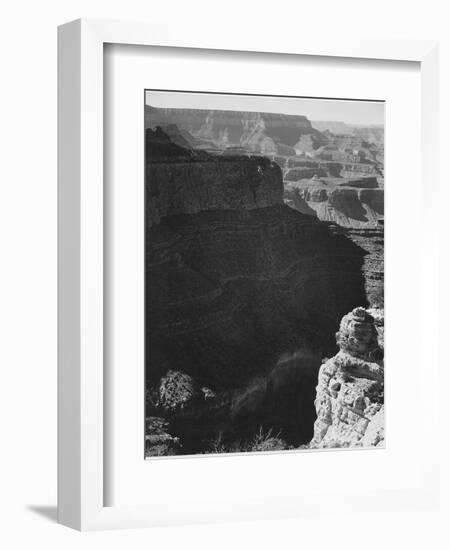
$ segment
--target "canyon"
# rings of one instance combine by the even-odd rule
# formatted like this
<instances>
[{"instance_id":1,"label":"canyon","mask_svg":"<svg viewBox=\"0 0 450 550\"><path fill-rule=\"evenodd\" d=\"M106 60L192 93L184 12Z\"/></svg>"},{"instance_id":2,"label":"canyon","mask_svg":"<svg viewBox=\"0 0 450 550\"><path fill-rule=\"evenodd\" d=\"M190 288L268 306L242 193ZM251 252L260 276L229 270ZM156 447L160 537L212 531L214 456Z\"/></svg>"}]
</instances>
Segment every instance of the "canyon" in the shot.
<instances>
[{"instance_id":1,"label":"canyon","mask_svg":"<svg viewBox=\"0 0 450 550\"><path fill-rule=\"evenodd\" d=\"M380 161L365 162L365 153L375 160L380 152L371 144L363 143L367 151L330 155L330 135L315 128L306 117L260 113L227 112L186 109L157 109L146 105L146 163L145 167L146 259L146 456L286 449L332 445L332 433L319 441L314 422L326 415L318 412L316 388L323 358L336 355L336 341L334 335L345 314L356 309L383 306L383 173ZM361 140L355 133L350 140Z\"/></svg>"}]
</instances>

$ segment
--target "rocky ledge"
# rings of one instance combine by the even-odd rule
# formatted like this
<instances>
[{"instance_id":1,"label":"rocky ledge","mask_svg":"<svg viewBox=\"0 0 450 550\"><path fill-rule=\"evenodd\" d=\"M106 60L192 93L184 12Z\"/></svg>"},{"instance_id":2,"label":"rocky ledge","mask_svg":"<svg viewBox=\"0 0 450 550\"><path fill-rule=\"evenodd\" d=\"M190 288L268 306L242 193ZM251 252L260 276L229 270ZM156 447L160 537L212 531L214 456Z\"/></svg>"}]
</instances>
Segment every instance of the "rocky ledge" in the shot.
<instances>
[{"instance_id":1,"label":"rocky ledge","mask_svg":"<svg viewBox=\"0 0 450 550\"><path fill-rule=\"evenodd\" d=\"M336 338L340 350L334 357L325 361L321 367L319 373L315 405L317 414L317 419L314 426L314 436L310 444L310 448L359 447L384 447L384 370L382 344L381 340L383 333L383 318L381 310L369 310L359 307L343 317Z\"/></svg>"}]
</instances>

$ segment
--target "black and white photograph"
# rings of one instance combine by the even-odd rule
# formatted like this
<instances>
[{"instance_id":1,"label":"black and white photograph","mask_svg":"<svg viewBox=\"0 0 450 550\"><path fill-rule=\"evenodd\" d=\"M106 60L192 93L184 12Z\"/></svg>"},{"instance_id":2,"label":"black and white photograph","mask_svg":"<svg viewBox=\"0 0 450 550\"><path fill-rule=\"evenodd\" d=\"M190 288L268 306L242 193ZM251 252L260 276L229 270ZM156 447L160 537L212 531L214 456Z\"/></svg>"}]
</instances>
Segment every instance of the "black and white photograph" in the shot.
<instances>
[{"instance_id":1,"label":"black and white photograph","mask_svg":"<svg viewBox=\"0 0 450 550\"><path fill-rule=\"evenodd\" d=\"M449 372L446 337L450 330L450 234L447 211L450 200L446 154L450 147L450 43L447 2L405 3L381 0L367 8L355 0L266 4L233 0L216 5L206 1L136 2L20 0L3 5L2 168L2 367L2 499L0 549L30 549L45 543L46 550L116 550L152 547L168 550L284 550L296 546L321 550L380 550L380 544L412 550L448 550L450 506Z\"/></svg>"},{"instance_id":2,"label":"black and white photograph","mask_svg":"<svg viewBox=\"0 0 450 550\"><path fill-rule=\"evenodd\" d=\"M384 103L380 101L266 96L145 90L145 457L348 448L384 448Z\"/></svg>"}]
</instances>

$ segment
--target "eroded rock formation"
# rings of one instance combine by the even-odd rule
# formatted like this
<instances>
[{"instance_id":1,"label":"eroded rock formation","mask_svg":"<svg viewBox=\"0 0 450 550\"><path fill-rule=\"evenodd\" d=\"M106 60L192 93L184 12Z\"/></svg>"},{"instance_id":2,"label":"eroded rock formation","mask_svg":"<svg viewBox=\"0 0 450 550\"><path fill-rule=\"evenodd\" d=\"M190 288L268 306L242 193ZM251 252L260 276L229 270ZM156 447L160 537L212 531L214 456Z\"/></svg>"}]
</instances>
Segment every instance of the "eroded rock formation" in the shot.
<instances>
[{"instance_id":1,"label":"eroded rock formation","mask_svg":"<svg viewBox=\"0 0 450 550\"><path fill-rule=\"evenodd\" d=\"M310 444L310 448L355 447L379 447L384 445L384 375L383 352L380 344L381 328L383 323L382 312L372 310L373 315L362 307L358 307L343 317L336 337L339 348L339 352L320 367L315 405L317 414L317 419L314 425L314 436Z\"/></svg>"}]
</instances>

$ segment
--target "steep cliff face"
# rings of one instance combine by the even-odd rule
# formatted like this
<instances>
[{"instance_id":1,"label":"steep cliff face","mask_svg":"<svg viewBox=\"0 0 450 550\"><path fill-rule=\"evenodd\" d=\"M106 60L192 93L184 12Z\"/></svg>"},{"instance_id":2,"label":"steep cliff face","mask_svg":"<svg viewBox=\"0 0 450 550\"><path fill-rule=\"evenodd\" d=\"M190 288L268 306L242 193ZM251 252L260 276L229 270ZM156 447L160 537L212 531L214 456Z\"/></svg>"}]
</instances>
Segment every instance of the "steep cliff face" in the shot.
<instances>
[{"instance_id":1,"label":"steep cliff face","mask_svg":"<svg viewBox=\"0 0 450 550\"><path fill-rule=\"evenodd\" d=\"M147 282L148 315L147 327L150 344L148 361L153 374L163 372L168 366L201 377L205 385L222 386L231 385L253 373L264 371L280 353L302 347L331 351L335 345L330 336L343 313L358 303L365 303L364 283L361 270L364 252L344 236L333 234L325 224L282 205L250 210L217 210L200 212L196 214L167 216L148 229Z\"/></svg>"},{"instance_id":2,"label":"steep cliff face","mask_svg":"<svg viewBox=\"0 0 450 550\"><path fill-rule=\"evenodd\" d=\"M159 127L154 131L150 129L146 129L146 222L148 226L158 222L167 215L190 214L211 210L229 210L238 209L249 210L283 203L283 185L279 166L267 158L230 155L219 157L190 148L176 126L163 129Z\"/></svg>"},{"instance_id":3,"label":"steep cliff face","mask_svg":"<svg viewBox=\"0 0 450 550\"><path fill-rule=\"evenodd\" d=\"M343 234L345 234L366 252L363 264L363 268L367 300L372 307L381 308L384 306L384 229L382 225L376 228L348 229L342 229Z\"/></svg>"},{"instance_id":4,"label":"steep cliff face","mask_svg":"<svg viewBox=\"0 0 450 550\"><path fill-rule=\"evenodd\" d=\"M250 210L283 203L283 186L279 167L267 159L260 157L256 159L244 157L224 157L220 162L213 160L198 162L153 163L148 165L146 173L149 184L146 200L147 218L149 225L157 223L167 215L190 214L212 210Z\"/></svg>"},{"instance_id":5,"label":"steep cliff face","mask_svg":"<svg viewBox=\"0 0 450 550\"><path fill-rule=\"evenodd\" d=\"M340 351L332 358L326 361L320 368L315 402L317 417L314 427L314 436L311 442L311 448L349 447L380 447L384 445L384 372L382 343L383 325L383 316L380 310L370 312L359 307L343 317L336 337Z\"/></svg>"}]
</instances>

